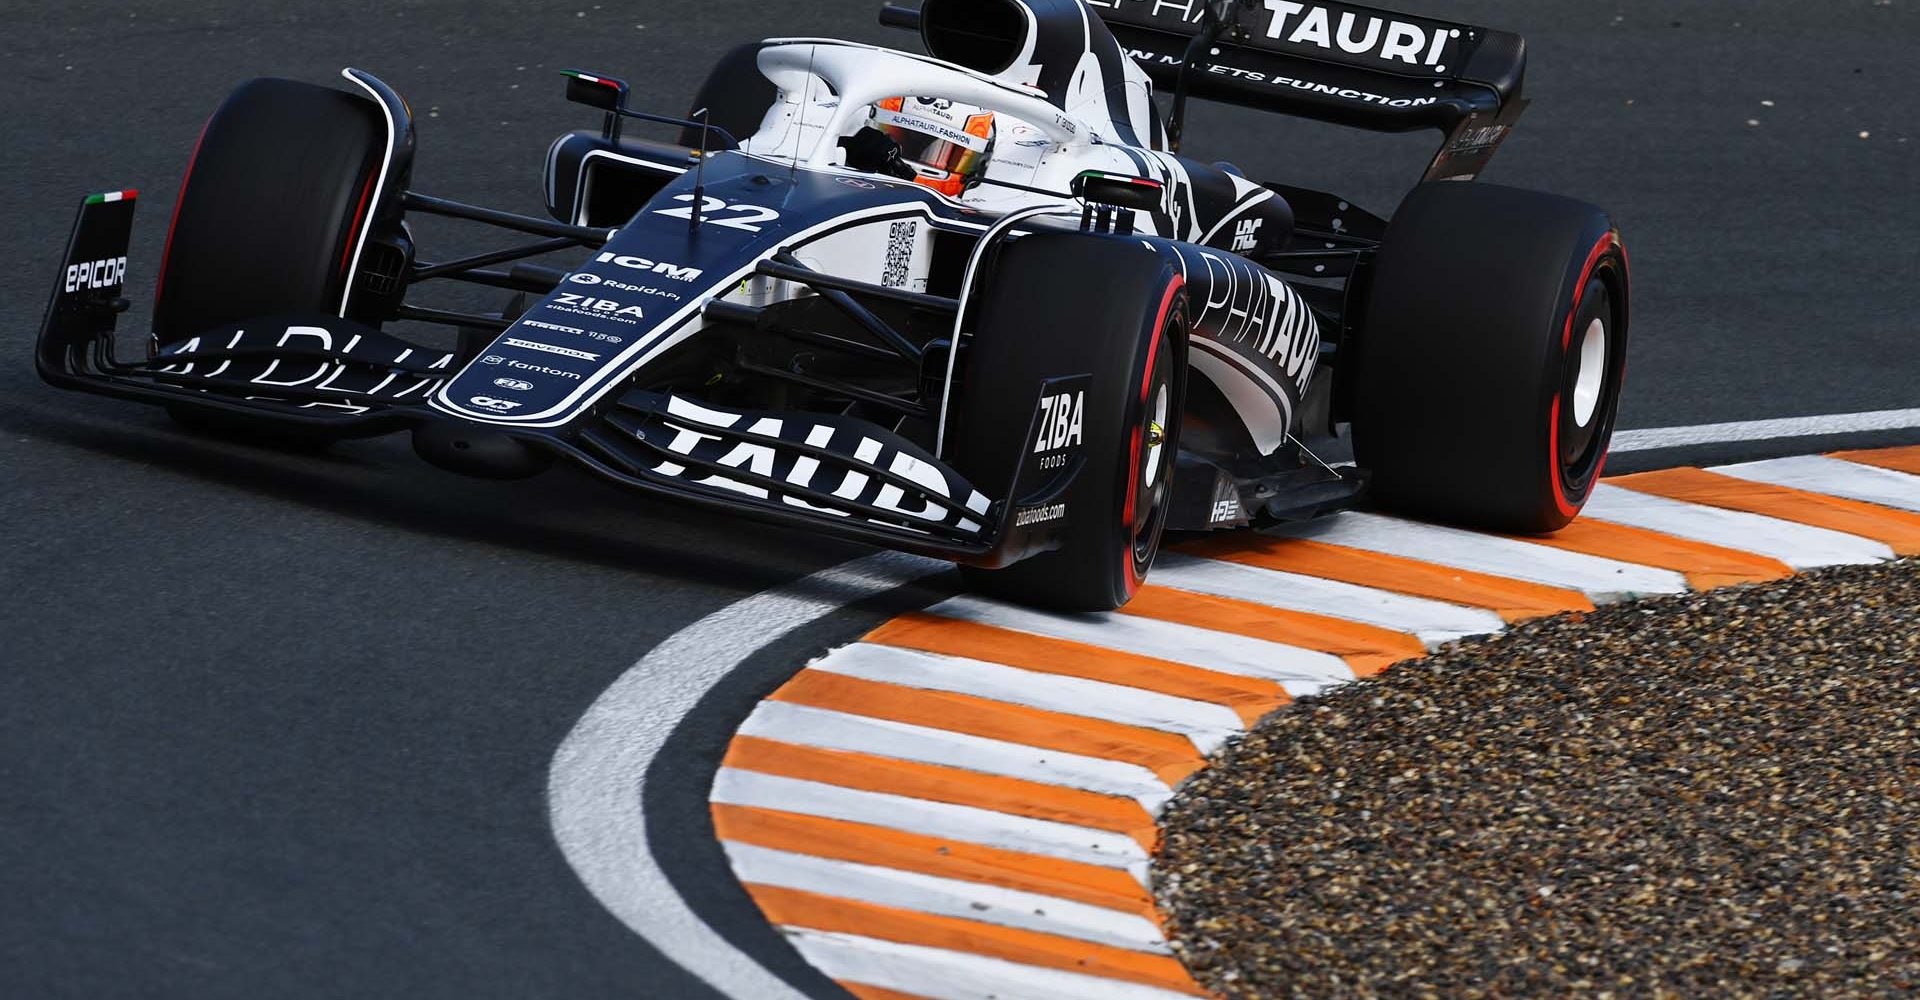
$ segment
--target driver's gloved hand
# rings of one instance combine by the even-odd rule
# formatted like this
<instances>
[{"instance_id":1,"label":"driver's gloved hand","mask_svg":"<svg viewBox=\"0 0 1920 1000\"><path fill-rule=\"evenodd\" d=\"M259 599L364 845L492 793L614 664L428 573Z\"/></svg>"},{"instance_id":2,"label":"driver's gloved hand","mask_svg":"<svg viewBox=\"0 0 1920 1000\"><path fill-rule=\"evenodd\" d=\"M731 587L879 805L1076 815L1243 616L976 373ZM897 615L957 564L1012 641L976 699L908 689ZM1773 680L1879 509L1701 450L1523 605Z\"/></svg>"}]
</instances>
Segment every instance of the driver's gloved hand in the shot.
<instances>
[{"instance_id":1,"label":"driver's gloved hand","mask_svg":"<svg viewBox=\"0 0 1920 1000\"><path fill-rule=\"evenodd\" d=\"M899 146L893 139L877 129L865 126L857 133L839 140L838 146L846 151L846 165L852 169L911 180L917 177L912 168L901 162Z\"/></svg>"}]
</instances>

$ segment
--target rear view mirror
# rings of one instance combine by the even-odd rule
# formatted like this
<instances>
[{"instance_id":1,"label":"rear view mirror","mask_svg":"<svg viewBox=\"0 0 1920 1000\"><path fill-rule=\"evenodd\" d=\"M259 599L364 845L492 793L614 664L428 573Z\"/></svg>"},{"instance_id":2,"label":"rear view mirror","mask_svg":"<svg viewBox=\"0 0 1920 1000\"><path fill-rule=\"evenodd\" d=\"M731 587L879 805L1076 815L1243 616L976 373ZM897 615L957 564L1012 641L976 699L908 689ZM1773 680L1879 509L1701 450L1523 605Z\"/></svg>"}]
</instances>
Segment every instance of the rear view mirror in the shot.
<instances>
[{"instance_id":1,"label":"rear view mirror","mask_svg":"<svg viewBox=\"0 0 1920 1000\"><path fill-rule=\"evenodd\" d=\"M1088 170L1075 177L1070 188L1072 194L1092 204L1149 212L1159 210L1163 204L1163 186L1160 182L1141 177Z\"/></svg>"},{"instance_id":2,"label":"rear view mirror","mask_svg":"<svg viewBox=\"0 0 1920 1000\"><path fill-rule=\"evenodd\" d=\"M562 70L563 75L567 78L566 98L569 102L578 103L610 112L616 112L624 108L628 91L626 82L615 78L596 76L573 70Z\"/></svg>"}]
</instances>

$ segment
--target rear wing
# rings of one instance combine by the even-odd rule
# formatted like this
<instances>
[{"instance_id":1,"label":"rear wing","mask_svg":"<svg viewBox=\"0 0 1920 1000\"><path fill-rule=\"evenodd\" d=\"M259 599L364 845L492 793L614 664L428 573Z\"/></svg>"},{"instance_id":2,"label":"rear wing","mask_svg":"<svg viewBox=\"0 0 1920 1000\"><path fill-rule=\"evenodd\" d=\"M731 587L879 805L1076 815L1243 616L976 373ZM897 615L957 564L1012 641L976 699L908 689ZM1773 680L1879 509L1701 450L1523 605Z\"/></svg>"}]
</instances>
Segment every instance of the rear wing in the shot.
<instances>
[{"instance_id":1,"label":"rear wing","mask_svg":"<svg viewBox=\"0 0 1920 1000\"><path fill-rule=\"evenodd\" d=\"M1176 141L1187 95L1386 133L1433 128L1448 136L1425 179L1471 178L1480 171L1524 108L1525 43L1520 35L1330 0L1085 0L1158 87L1176 94L1172 140Z\"/></svg>"}]
</instances>

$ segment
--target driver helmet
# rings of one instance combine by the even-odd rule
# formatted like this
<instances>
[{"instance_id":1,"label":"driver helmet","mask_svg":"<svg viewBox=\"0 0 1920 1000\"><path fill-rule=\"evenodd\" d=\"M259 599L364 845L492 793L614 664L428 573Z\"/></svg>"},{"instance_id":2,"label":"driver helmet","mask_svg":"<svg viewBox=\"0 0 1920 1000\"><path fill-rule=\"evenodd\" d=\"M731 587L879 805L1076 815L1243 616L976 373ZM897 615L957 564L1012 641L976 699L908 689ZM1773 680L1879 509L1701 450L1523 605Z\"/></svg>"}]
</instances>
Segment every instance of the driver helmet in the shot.
<instances>
[{"instance_id":1,"label":"driver helmet","mask_svg":"<svg viewBox=\"0 0 1920 1000\"><path fill-rule=\"evenodd\" d=\"M954 198L980 181L991 159L995 133L995 114L976 106L938 98L916 97L892 97L878 103L870 110L871 124L892 139L899 148L900 162L913 170L916 182Z\"/></svg>"}]
</instances>

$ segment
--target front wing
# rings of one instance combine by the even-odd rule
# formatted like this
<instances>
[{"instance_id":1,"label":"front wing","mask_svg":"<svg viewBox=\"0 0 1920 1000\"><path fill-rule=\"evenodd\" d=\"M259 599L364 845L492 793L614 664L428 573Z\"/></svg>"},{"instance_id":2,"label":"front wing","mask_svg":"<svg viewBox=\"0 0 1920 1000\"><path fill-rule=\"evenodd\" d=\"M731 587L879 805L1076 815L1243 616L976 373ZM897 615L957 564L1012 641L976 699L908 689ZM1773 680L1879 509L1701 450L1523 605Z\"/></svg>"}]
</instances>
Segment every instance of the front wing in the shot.
<instances>
[{"instance_id":1,"label":"front wing","mask_svg":"<svg viewBox=\"0 0 1920 1000\"><path fill-rule=\"evenodd\" d=\"M452 353L429 350L338 316L269 316L153 349L144 361L119 360L113 351L116 319L129 305L123 295L135 193L90 196L80 210L36 345L36 368L53 386L164 406L244 415L251 420L348 438L411 428L421 455L516 452L566 457L609 479L649 493L770 522L792 525L893 549L989 567L1003 566L1059 545L1062 522L1034 513L1053 508L1069 493L1085 463L1081 455L1008 455L1016 469L1009 497L990 498L973 487L966 477L910 441L876 424L843 415L742 411L670 394L629 389L565 427L514 429L462 419L424 405L433 392L466 365ZM1071 375L1035 385L1029 439L1038 439L1042 397L1082 384L1088 375ZM424 437L443 447L422 447Z\"/></svg>"}]
</instances>

